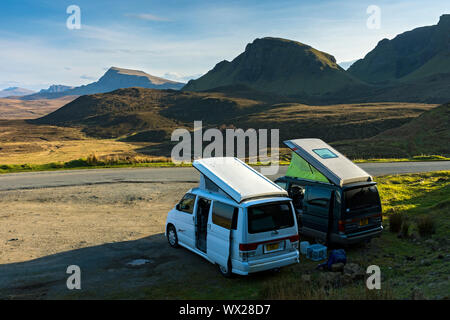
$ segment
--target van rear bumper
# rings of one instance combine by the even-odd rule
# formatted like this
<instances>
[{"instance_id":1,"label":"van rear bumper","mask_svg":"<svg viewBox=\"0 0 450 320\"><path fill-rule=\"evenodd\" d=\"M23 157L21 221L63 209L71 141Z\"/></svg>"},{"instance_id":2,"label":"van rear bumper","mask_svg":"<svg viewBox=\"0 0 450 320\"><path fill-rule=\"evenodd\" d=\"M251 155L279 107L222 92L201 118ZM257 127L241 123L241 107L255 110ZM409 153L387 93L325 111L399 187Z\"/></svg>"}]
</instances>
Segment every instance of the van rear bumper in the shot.
<instances>
[{"instance_id":1,"label":"van rear bumper","mask_svg":"<svg viewBox=\"0 0 450 320\"><path fill-rule=\"evenodd\" d=\"M369 240L375 237L379 237L380 236L383 229L382 225L378 228L370 230L348 234L334 234L336 233L331 234L330 239L333 243L342 244L342 245L358 243L367 240Z\"/></svg>"},{"instance_id":2,"label":"van rear bumper","mask_svg":"<svg viewBox=\"0 0 450 320\"><path fill-rule=\"evenodd\" d=\"M299 263L299 254L298 250L294 250L285 254L266 258L263 258L252 261L245 262L238 260L233 259L232 264L233 268L231 272L242 275L247 275L251 273L269 270L286 266L297 263Z\"/></svg>"}]
</instances>

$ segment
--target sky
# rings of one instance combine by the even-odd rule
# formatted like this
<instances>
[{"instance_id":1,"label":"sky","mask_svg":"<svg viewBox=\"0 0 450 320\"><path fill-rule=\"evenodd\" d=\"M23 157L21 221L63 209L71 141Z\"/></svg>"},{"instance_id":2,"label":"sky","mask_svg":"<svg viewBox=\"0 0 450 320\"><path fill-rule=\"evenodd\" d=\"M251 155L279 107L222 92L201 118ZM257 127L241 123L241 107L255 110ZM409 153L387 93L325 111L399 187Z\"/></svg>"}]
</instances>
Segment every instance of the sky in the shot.
<instances>
[{"instance_id":1,"label":"sky","mask_svg":"<svg viewBox=\"0 0 450 320\"><path fill-rule=\"evenodd\" d=\"M280 37L302 42L322 51L332 54L339 63L363 58L383 38L391 39L398 34L417 27L436 24L441 14L450 13L450 0L422 1L415 0L351 1L323 0L242 0L238 1L194 0L143 0L109 1L101 0L36 0L32 1L16 0L2 0L0 6L0 90L12 85L37 90L56 84L76 86L96 81L110 66L142 70L150 74L184 82L204 74L222 60L231 60L245 50L246 44L265 36ZM72 12L67 13L67 9L71 4L80 7L80 29L69 29L66 23ZM379 7L379 15L370 10L371 6Z\"/></svg>"}]
</instances>

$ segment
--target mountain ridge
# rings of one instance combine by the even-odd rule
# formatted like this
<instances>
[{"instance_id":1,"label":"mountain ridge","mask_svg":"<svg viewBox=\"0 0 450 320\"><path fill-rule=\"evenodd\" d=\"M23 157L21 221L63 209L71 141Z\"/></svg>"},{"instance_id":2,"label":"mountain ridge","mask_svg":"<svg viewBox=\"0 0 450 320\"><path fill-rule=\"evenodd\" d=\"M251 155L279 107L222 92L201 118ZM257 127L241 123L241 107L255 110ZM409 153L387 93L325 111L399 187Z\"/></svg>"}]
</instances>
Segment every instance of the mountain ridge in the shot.
<instances>
[{"instance_id":1,"label":"mountain ridge","mask_svg":"<svg viewBox=\"0 0 450 320\"><path fill-rule=\"evenodd\" d=\"M375 84L384 84L401 80L412 80L405 77L421 68L437 56L441 55L445 58L450 51L450 14L442 14L437 25L419 27L399 34L391 40L385 39L380 40L376 47L367 54L364 58L359 60L352 64L348 70L349 73L365 82ZM433 64L426 70L421 70L428 75L436 73L442 73L442 66ZM448 71L450 68L450 58L446 58L444 65Z\"/></svg>"},{"instance_id":2,"label":"mountain ridge","mask_svg":"<svg viewBox=\"0 0 450 320\"><path fill-rule=\"evenodd\" d=\"M237 85L245 85L254 89L287 96L315 96L357 86L365 86L361 81L348 74L336 63L336 59L330 54L318 50L300 42L281 38L269 37L255 39L252 43L247 44L244 51L230 62L226 60L220 62L206 74L198 79L190 81L181 89L187 91L199 91L212 90L217 87Z\"/></svg>"},{"instance_id":3,"label":"mountain ridge","mask_svg":"<svg viewBox=\"0 0 450 320\"><path fill-rule=\"evenodd\" d=\"M0 90L0 98L11 97L18 97L27 95L35 93L33 92L35 91L24 88L18 87L9 87L2 90Z\"/></svg>"},{"instance_id":4,"label":"mountain ridge","mask_svg":"<svg viewBox=\"0 0 450 320\"><path fill-rule=\"evenodd\" d=\"M47 99L57 98L68 95L78 96L81 95L103 93L123 88L140 87L154 89L171 89L178 90L185 84L175 81L169 80L151 75L139 70L128 69L115 67L110 67L99 80L88 84L57 92L41 92L23 97L24 100Z\"/></svg>"}]
</instances>

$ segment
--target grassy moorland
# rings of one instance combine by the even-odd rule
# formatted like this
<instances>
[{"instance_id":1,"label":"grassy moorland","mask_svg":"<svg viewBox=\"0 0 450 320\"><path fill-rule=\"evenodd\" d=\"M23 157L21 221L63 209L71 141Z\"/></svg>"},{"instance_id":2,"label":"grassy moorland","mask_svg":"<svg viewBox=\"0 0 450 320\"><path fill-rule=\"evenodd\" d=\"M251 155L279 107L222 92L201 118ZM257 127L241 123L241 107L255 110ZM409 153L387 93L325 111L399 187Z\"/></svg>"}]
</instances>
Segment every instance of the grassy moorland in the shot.
<instances>
[{"instance_id":1,"label":"grassy moorland","mask_svg":"<svg viewBox=\"0 0 450 320\"><path fill-rule=\"evenodd\" d=\"M118 156L109 156L97 157L94 153L85 158L81 158L64 162L59 161L41 164L34 164L30 163L17 165L18 164L6 164L0 165L0 174L5 173L11 173L37 171L48 171L74 169L90 169L113 168L119 168L148 167L152 168L165 167L188 167L193 165L190 163L173 163L169 158L161 157L131 156L122 157ZM419 156L411 158L372 159L358 159L354 160L355 163L394 162L436 161L450 161L450 158L436 155L430 156ZM280 160L278 165L290 165L290 160ZM261 166L268 165L271 163L264 163L258 162L251 165Z\"/></svg>"},{"instance_id":2,"label":"grassy moorland","mask_svg":"<svg viewBox=\"0 0 450 320\"><path fill-rule=\"evenodd\" d=\"M234 89L230 92L223 88L217 92L179 92L171 90L157 90L138 88L121 89L109 93L83 96L42 118L33 120L0 120L0 173L25 171L136 166L174 166L169 160L171 150L175 143L170 140L171 132L178 127L192 130L193 120L202 119L204 130L217 127L225 136L225 129L246 128L279 129L280 140L305 137L318 137L328 142L357 162L368 162L446 160L450 153L448 149L448 104L439 106L413 103L374 103L319 106L304 105L243 87ZM281 164L289 164L290 150L281 148ZM204 142L204 147L210 142Z\"/></svg>"},{"instance_id":3,"label":"grassy moorland","mask_svg":"<svg viewBox=\"0 0 450 320\"><path fill-rule=\"evenodd\" d=\"M41 117L51 112L56 110L66 104L70 102L76 98L76 96L67 96L56 99L52 99L26 100L6 98L0 98L0 119L32 119Z\"/></svg>"},{"instance_id":4,"label":"grassy moorland","mask_svg":"<svg viewBox=\"0 0 450 320\"><path fill-rule=\"evenodd\" d=\"M411 154L397 153L382 157L370 155L361 157L359 153L352 153L358 144L347 143L342 145L335 141L349 139L356 136L366 138L399 126L419 116L425 111L433 109L435 105L398 103L358 104L323 106L310 106L289 102L276 104L273 97L256 92L233 91L234 97L230 97L227 91L216 93L185 93L132 88L103 94L80 97L52 114L33 122L21 120L0 120L0 163L2 172L114 166L154 166L169 165L168 158L175 142L170 141L171 132L176 128L191 129L194 119L203 119L204 130L217 127L224 133L227 128L251 128L280 129L280 140L304 137L319 137L332 144L354 159L374 159L399 158L411 160L413 156L424 154L448 155L439 152L444 144L437 148ZM289 163L289 150L281 149L281 164ZM89 163L85 160L93 155L102 161ZM367 145L362 141L361 146Z\"/></svg>"},{"instance_id":5,"label":"grassy moorland","mask_svg":"<svg viewBox=\"0 0 450 320\"><path fill-rule=\"evenodd\" d=\"M446 103L423 113L418 117L399 127L389 129L369 138L361 139L353 139L332 143L336 148L352 158L398 158L411 157L412 155L431 154L450 155L450 103Z\"/></svg>"},{"instance_id":6,"label":"grassy moorland","mask_svg":"<svg viewBox=\"0 0 450 320\"><path fill-rule=\"evenodd\" d=\"M218 92L191 92L137 88L127 88L101 94L82 96L61 108L39 119L29 121L33 124L55 125L66 127L77 127L91 137L99 138L118 139L129 142L135 141L160 143L164 146L169 146L171 132L176 128L185 128L192 129L194 121L201 119L205 130L209 128L218 128L222 131L229 128L279 129L280 141L302 137L317 137L329 142L355 138L368 138L389 129L399 127L436 106L431 104L411 103L375 103L345 104L321 106L301 104L290 99L267 95L254 90L247 89ZM158 156L167 156L167 147L158 150Z\"/></svg>"}]
</instances>

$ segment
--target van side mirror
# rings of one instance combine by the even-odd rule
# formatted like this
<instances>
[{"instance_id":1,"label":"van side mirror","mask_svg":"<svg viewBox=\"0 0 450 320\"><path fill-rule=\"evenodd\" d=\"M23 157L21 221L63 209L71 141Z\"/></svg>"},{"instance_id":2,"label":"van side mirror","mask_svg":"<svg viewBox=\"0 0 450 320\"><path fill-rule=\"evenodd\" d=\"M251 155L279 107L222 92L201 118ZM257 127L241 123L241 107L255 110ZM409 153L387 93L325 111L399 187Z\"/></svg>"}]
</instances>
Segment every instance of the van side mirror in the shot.
<instances>
[{"instance_id":1,"label":"van side mirror","mask_svg":"<svg viewBox=\"0 0 450 320\"><path fill-rule=\"evenodd\" d=\"M176 204L176 208L175 206L176 210L180 211L180 203Z\"/></svg>"}]
</instances>

